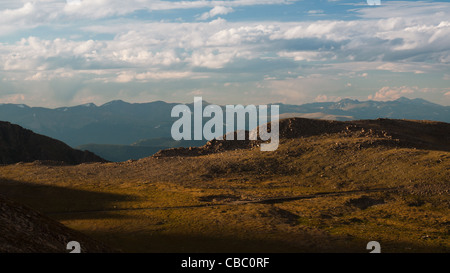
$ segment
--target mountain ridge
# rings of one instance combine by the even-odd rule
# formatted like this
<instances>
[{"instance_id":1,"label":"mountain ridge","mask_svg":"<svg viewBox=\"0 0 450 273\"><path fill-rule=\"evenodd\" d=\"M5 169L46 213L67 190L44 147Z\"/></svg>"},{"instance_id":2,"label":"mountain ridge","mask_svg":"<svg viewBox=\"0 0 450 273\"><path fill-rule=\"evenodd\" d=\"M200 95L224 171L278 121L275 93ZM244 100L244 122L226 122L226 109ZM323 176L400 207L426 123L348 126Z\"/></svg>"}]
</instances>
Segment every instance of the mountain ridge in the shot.
<instances>
[{"instance_id":1,"label":"mountain ridge","mask_svg":"<svg viewBox=\"0 0 450 273\"><path fill-rule=\"evenodd\" d=\"M130 103L119 100L115 100L100 106L91 103L77 106L52 109L40 107L31 107L21 104L0 104L0 119L14 123L38 133L60 140L73 147L92 143L99 144L130 145L142 139L169 137L172 124L177 119L171 117L171 110L178 103L168 103L161 101L157 101L145 103ZM383 102L375 101L362 101L346 99L336 102L320 102L308 103L300 105L280 104L280 115L301 115L305 117L329 118L339 120L354 120L384 118L399 119L432 120L446 122L450 122L450 106L443 106L420 99L408 99L403 97L396 100ZM190 102L187 106L192 107Z\"/></svg>"},{"instance_id":2,"label":"mountain ridge","mask_svg":"<svg viewBox=\"0 0 450 273\"><path fill-rule=\"evenodd\" d=\"M0 121L0 164L12 164L22 162L31 162L39 160L44 161L56 161L63 162L67 164L79 164L89 162L106 162L105 160L88 151L81 151L70 148L69 146L62 142L33 132L18 125Z\"/></svg>"},{"instance_id":3,"label":"mountain ridge","mask_svg":"<svg viewBox=\"0 0 450 273\"><path fill-rule=\"evenodd\" d=\"M300 118L288 118L279 121L279 133L280 143L284 140L304 138L313 136L328 135L337 135L343 138L348 138L352 137L361 138L367 138L373 140L370 144L375 146L379 144L390 146L446 151L450 151L450 123L431 121L407 120L383 119L347 121L319 120ZM227 141L225 135L222 140L213 139L201 147L175 148L160 151L152 156L156 158L165 157L188 156L197 156L218 153L226 151L241 149L251 149L258 148L263 141L259 140L249 140L233 141Z\"/></svg>"}]
</instances>

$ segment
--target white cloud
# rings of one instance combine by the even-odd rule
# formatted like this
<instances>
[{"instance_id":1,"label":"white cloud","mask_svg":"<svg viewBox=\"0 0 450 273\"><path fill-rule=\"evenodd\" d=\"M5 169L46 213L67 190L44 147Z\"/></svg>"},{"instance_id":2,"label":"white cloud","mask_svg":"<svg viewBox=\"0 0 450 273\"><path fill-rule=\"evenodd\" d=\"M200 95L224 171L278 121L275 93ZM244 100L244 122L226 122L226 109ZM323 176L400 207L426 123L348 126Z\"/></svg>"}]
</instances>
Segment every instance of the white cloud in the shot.
<instances>
[{"instance_id":1,"label":"white cloud","mask_svg":"<svg viewBox=\"0 0 450 273\"><path fill-rule=\"evenodd\" d=\"M131 71L126 71L118 73L117 78L112 82L124 83L136 81L143 82L147 82L150 80L166 80L171 79L169 80L188 78L196 78L193 73L189 72L180 72L176 71L166 72L154 72L150 71L148 72L138 73Z\"/></svg>"},{"instance_id":2,"label":"white cloud","mask_svg":"<svg viewBox=\"0 0 450 273\"><path fill-rule=\"evenodd\" d=\"M249 25L237 27L231 26L228 29L225 25L225 28L216 32L209 37L207 43L208 46L241 45L241 46L245 43L249 44L258 42L268 38L274 31L274 26L265 24L258 24L254 25Z\"/></svg>"},{"instance_id":3,"label":"white cloud","mask_svg":"<svg viewBox=\"0 0 450 273\"><path fill-rule=\"evenodd\" d=\"M311 51L297 51L291 52L281 51L283 52L278 52L278 56L283 57L292 58L296 61L319 61L332 60L336 58L336 56L331 52Z\"/></svg>"},{"instance_id":4,"label":"white cloud","mask_svg":"<svg viewBox=\"0 0 450 273\"><path fill-rule=\"evenodd\" d=\"M447 18L450 11L450 7L447 2L411 1L384 1L383 5L373 8L368 8L366 7L354 9L354 11L358 13L361 18L370 19L379 19L402 18L409 22L426 21L430 23L435 23Z\"/></svg>"},{"instance_id":5,"label":"white cloud","mask_svg":"<svg viewBox=\"0 0 450 273\"><path fill-rule=\"evenodd\" d=\"M291 40L296 39L315 38L328 40L340 42L348 39L352 36L360 35L364 33L365 24L357 26L355 21L351 21L347 22L343 21L317 21L313 22L303 22L282 24L280 30L269 37L274 40L281 39Z\"/></svg>"},{"instance_id":6,"label":"white cloud","mask_svg":"<svg viewBox=\"0 0 450 273\"><path fill-rule=\"evenodd\" d=\"M227 7L223 6L216 6L208 12L203 13L199 18L201 20L206 20L210 18L212 18L218 15L225 15L229 13L234 12L234 9L232 8Z\"/></svg>"},{"instance_id":7,"label":"white cloud","mask_svg":"<svg viewBox=\"0 0 450 273\"><path fill-rule=\"evenodd\" d=\"M2 22L8 22L17 21L15 22L22 20L27 17L34 14L36 10L35 4L31 3L26 3L23 7L15 9L6 9L1 11L0 13L0 17Z\"/></svg>"},{"instance_id":8,"label":"white cloud","mask_svg":"<svg viewBox=\"0 0 450 273\"><path fill-rule=\"evenodd\" d=\"M71 22L76 24L81 19L93 20L105 18L111 18L115 16L123 16L128 15L134 12L144 10L149 12L153 11L170 10L211 8L211 11L204 15L207 19L215 16L232 12L234 7L262 5L276 5L289 4L296 0L241 0L219 1L205 1L201 0L187 1L140 0L130 0L125 2L118 0L35 0L27 0L15 1L5 0L0 2L0 24L2 24L0 31L0 35L5 35L21 29L31 29L37 26L58 24Z\"/></svg>"},{"instance_id":9,"label":"white cloud","mask_svg":"<svg viewBox=\"0 0 450 273\"><path fill-rule=\"evenodd\" d=\"M384 70L394 72L412 72L416 74L421 74L426 73L423 71L428 71L434 67L431 65L424 64L420 63L419 64L409 63L399 63L385 62L387 63L383 63L376 67L377 70Z\"/></svg>"},{"instance_id":10,"label":"white cloud","mask_svg":"<svg viewBox=\"0 0 450 273\"><path fill-rule=\"evenodd\" d=\"M2 102L3 103L7 103L20 104L26 102L26 95L21 93L18 93L14 94L0 95L0 99Z\"/></svg>"},{"instance_id":11,"label":"white cloud","mask_svg":"<svg viewBox=\"0 0 450 273\"><path fill-rule=\"evenodd\" d=\"M422 56L428 50L431 58L445 64L450 55L450 42L447 33L450 29L450 23L442 22L436 25L406 26L402 23L394 23L386 29L370 21L354 21L280 22L241 22L231 23L221 19L206 23L185 23L143 22L131 21L127 24L116 25L107 23L84 28L85 31L116 34L113 40L97 40L75 41L63 39L46 40L34 37L23 39L18 44L0 44L0 56L4 70L32 70L41 67L55 69L61 66L73 66L69 59L78 58L85 67L94 66L100 67L117 66L133 67L185 65L212 68L221 68L238 58L256 59L261 58L271 51L283 58L291 58L297 61L335 61L334 67L347 66L349 70L356 69L365 70L372 69L399 72L425 73L436 69L436 64L423 62L419 60L411 62L411 58ZM333 40L337 45L324 49L320 48L304 50L283 50L279 41L288 41L294 39L312 39L319 39L323 44ZM421 44L421 50L416 53L408 49L401 49L401 45L391 42L399 39L405 41L403 45ZM401 61L397 51L409 51ZM372 45L369 41L373 40L373 36L383 39ZM406 40L406 33L414 33ZM91 4L103 4L101 0ZM427 47L425 41L431 41ZM306 40L304 46L309 47ZM397 61L389 61L390 57Z\"/></svg>"},{"instance_id":12,"label":"white cloud","mask_svg":"<svg viewBox=\"0 0 450 273\"><path fill-rule=\"evenodd\" d=\"M219 52L215 53L214 50L208 49L207 50L195 51L189 59L190 63L194 66L203 67L214 69L223 68L227 63L231 62L233 58L237 57L240 54L236 51L229 51Z\"/></svg>"},{"instance_id":13,"label":"white cloud","mask_svg":"<svg viewBox=\"0 0 450 273\"><path fill-rule=\"evenodd\" d=\"M342 100L342 98L340 97L335 96L331 96L320 94L322 95L318 95L314 100L314 102L336 102Z\"/></svg>"},{"instance_id":14,"label":"white cloud","mask_svg":"<svg viewBox=\"0 0 450 273\"><path fill-rule=\"evenodd\" d=\"M48 81L57 78L59 79L64 78L71 78L75 76L75 72L70 70L67 70L63 68L62 68L51 71L40 71L31 76L25 78L24 80L27 81Z\"/></svg>"},{"instance_id":15,"label":"white cloud","mask_svg":"<svg viewBox=\"0 0 450 273\"><path fill-rule=\"evenodd\" d=\"M322 10L310 10L309 9L308 14L322 14L325 12Z\"/></svg>"},{"instance_id":16,"label":"white cloud","mask_svg":"<svg viewBox=\"0 0 450 273\"><path fill-rule=\"evenodd\" d=\"M376 100L380 101L395 100L408 94L412 94L419 90L418 89L417 87L412 87L402 86L400 87L384 87L379 90L375 95L371 95L367 98L370 100Z\"/></svg>"},{"instance_id":17,"label":"white cloud","mask_svg":"<svg viewBox=\"0 0 450 273\"><path fill-rule=\"evenodd\" d=\"M121 0L111 0L107 1L103 0L83 0L77 5L71 5L67 4L64 8L65 15L88 18L102 18L117 15L122 15L129 14L135 11L140 10L154 11L163 10L189 9L212 8L212 10L200 16L201 18L206 19L219 15L229 13L233 11L233 7L263 5L285 4L289 4L293 1L285 0L242 0L220 1L204 1L200 0L188 1L173 1L147 0L128 0L126 6Z\"/></svg>"}]
</instances>

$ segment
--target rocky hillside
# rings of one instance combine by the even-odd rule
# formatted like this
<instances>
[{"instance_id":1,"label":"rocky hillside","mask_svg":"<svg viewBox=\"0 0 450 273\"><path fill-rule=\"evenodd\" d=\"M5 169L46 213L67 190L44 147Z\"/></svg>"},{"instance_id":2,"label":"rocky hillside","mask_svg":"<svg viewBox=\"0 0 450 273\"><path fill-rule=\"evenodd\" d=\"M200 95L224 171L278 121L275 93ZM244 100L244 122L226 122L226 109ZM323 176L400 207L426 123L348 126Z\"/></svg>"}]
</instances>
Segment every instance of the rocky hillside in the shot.
<instances>
[{"instance_id":1,"label":"rocky hillside","mask_svg":"<svg viewBox=\"0 0 450 273\"><path fill-rule=\"evenodd\" d=\"M331 134L338 134L344 137L359 137L376 138L378 141L383 140L383 145L392 145L402 147L408 147L424 149L436 149L446 151L450 151L450 124L441 122L408 120L376 119L377 120L341 121L319 120L299 118L281 119L279 123L280 140L299 138ZM160 151L153 156L156 157L187 156L194 156L211 154L230 150L241 149L248 149L258 147L262 141L237 141L215 140L210 141L202 147L176 148Z\"/></svg>"},{"instance_id":2,"label":"rocky hillside","mask_svg":"<svg viewBox=\"0 0 450 273\"><path fill-rule=\"evenodd\" d=\"M86 151L81 151L73 149L64 143L60 141L41 135L40 135L16 125L6 122L0 122L0 164L11 164L21 162L32 162L38 160L45 161L49 160L63 162L69 164L79 164L87 162L104 162L105 160L90 152Z\"/></svg>"},{"instance_id":3,"label":"rocky hillside","mask_svg":"<svg viewBox=\"0 0 450 273\"><path fill-rule=\"evenodd\" d=\"M46 217L35 211L29 208L7 200L0 196L0 253L68 253L67 244L72 241L76 241L80 243L82 253L98 253L111 252L114 251L105 245L90 238L78 232L74 231L51 219Z\"/></svg>"}]
</instances>

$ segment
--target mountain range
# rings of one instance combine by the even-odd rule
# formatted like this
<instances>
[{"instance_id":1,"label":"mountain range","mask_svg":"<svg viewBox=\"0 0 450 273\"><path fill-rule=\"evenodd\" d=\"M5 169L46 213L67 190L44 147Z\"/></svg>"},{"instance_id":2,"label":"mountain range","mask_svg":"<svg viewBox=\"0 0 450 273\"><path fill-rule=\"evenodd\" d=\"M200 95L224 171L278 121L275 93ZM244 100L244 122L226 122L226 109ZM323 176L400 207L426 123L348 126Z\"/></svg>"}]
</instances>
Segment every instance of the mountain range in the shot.
<instances>
[{"instance_id":1,"label":"mountain range","mask_svg":"<svg viewBox=\"0 0 450 273\"><path fill-rule=\"evenodd\" d=\"M73 147L90 150L110 161L122 161L128 159L136 159L149 156L161 149L192 145L192 143L172 143L164 145L159 145L157 140L170 138L171 127L177 118L171 118L171 110L178 103L168 103L161 101L145 103L129 103L117 100L98 106L92 103L70 107L64 107L53 109L38 107L31 107L21 104L0 104L0 120L11 122L33 131L62 141ZM385 118L400 119L427 120L450 122L450 106L443 106L420 99L409 99L403 97L393 101L362 101L346 99L336 102L321 102L296 105L277 103L280 107L280 118L291 118L295 117L334 120L342 121L351 120ZM206 141L194 144L194 146L203 145ZM192 109L193 104L186 104Z\"/></svg>"}]
</instances>

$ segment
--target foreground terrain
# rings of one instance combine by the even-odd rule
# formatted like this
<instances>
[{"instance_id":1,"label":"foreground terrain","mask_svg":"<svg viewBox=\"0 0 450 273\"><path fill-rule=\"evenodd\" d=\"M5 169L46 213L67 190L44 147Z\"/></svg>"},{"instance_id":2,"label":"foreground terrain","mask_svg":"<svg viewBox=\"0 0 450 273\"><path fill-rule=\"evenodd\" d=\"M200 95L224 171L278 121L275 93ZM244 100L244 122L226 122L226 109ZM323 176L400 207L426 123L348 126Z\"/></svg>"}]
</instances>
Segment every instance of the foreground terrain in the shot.
<instances>
[{"instance_id":1,"label":"foreground terrain","mask_svg":"<svg viewBox=\"0 0 450 273\"><path fill-rule=\"evenodd\" d=\"M34 162L0 166L0 192L8 198L27 205L73 229L79 231L125 252L367 252L366 243L373 240L380 242L383 252L448 252L450 248L450 124L446 123L382 119L370 121L334 122L294 118L282 120L280 124L281 142L276 152L261 152L256 141L232 144L214 141L201 148L165 150L150 158L120 163L88 163L72 166L54 162Z\"/></svg>"},{"instance_id":2,"label":"foreground terrain","mask_svg":"<svg viewBox=\"0 0 450 273\"><path fill-rule=\"evenodd\" d=\"M0 196L0 253L28 253L32 252L53 253L67 253L75 249L68 244L73 241L79 242L81 247L80 251L84 253L113 252L117 252L103 243L92 239L78 232L74 231L51 219L25 206L6 200Z\"/></svg>"}]
</instances>

